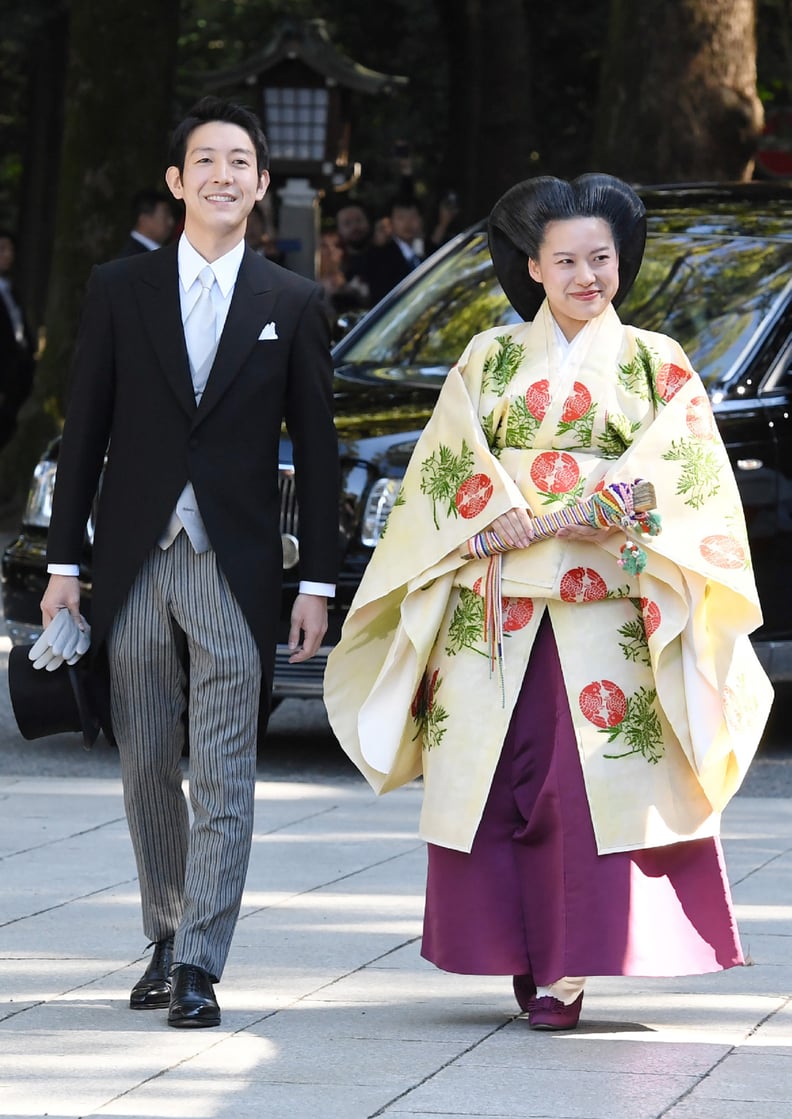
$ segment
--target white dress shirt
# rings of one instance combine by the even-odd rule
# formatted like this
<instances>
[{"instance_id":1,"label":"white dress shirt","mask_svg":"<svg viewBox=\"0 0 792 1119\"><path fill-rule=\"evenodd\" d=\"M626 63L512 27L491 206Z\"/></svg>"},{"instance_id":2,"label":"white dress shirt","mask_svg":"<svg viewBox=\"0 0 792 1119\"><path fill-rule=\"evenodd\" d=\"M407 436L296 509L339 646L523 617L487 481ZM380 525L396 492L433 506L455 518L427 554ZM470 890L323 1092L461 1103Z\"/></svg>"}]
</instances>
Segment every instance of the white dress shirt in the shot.
<instances>
[{"instance_id":1,"label":"white dress shirt","mask_svg":"<svg viewBox=\"0 0 792 1119\"><path fill-rule=\"evenodd\" d=\"M420 255L416 252L414 247L401 239L394 236L393 239L403 255L405 260L412 269L416 268L421 262Z\"/></svg>"},{"instance_id":2,"label":"white dress shirt","mask_svg":"<svg viewBox=\"0 0 792 1119\"><path fill-rule=\"evenodd\" d=\"M162 246L151 238L136 230L130 230L130 237L138 242L148 250L153 251L158 249Z\"/></svg>"},{"instance_id":3,"label":"white dress shirt","mask_svg":"<svg viewBox=\"0 0 792 1119\"><path fill-rule=\"evenodd\" d=\"M210 263L216 281L211 290L211 296L216 318L216 337L218 341L226 321L238 273L245 251L244 239L221 257L208 263L190 243L183 232L178 245L179 292L182 324L186 319L200 295L201 287L198 274ZM299 592L327 597L334 597L335 585L303 580L299 585ZM68 564L48 564L48 574L79 576L79 566Z\"/></svg>"}]
</instances>

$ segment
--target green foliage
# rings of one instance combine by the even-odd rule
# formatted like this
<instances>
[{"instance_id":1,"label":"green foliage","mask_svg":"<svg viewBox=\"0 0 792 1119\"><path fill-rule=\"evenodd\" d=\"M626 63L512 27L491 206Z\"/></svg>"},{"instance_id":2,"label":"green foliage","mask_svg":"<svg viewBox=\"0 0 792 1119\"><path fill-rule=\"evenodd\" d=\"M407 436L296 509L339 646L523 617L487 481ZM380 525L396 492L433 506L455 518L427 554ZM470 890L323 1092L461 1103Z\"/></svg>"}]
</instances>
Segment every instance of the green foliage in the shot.
<instances>
[{"instance_id":1,"label":"green foliage","mask_svg":"<svg viewBox=\"0 0 792 1119\"><path fill-rule=\"evenodd\" d=\"M451 657L465 648L479 653L484 656L488 655L484 649L475 647L483 642L484 622L484 599L472 589L461 587L459 601L455 609L449 627L448 642L444 651Z\"/></svg>"},{"instance_id":2,"label":"green foliage","mask_svg":"<svg viewBox=\"0 0 792 1119\"><path fill-rule=\"evenodd\" d=\"M539 428L541 421L532 415L528 408L525 397L521 395L510 401L506 429L506 445L510 447L529 448L533 446L536 433Z\"/></svg>"},{"instance_id":3,"label":"green foliage","mask_svg":"<svg viewBox=\"0 0 792 1119\"><path fill-rule=\"evenodd\" d=\"M636 340L637 352L630 362L620 365L618 372L619 381L626 389L644 399L649 399L655 392L656 372L658 365L658 359L641 340Z\"/></svg>"},{"instance_id":4,"label":"green foliage","mask_svg":"<svg viewBox=\"0 0 792 1119\"><path fill-rule=\"evenodd\" d=\"M631 619L619 628L618 632L624 641L618 643L626 659L630 661L650 666L650 657L645 623L640 604L640 599L630 599L637 610L636 618Z\"/></svg>"},{"instance_id":5,"label":"green foliage","mask_svg":"<svg viewBox=\"0 0 792 1119\"><path fill-rule=\"evenodd\" d=\"M483 388L493 390L497 395L502 396L516 373L523 358L525 350L523 345L515 342L507 335L495 337L498 348L495 352L488 355L484 363L483 372Z\"/></svg>"},{"instance_id":6,"label":"green foliage","mask_svg":"<svg viewBox=\"0 0 792 1119\"><path fill-rule=\"evenodd\" d=\"M604 431L598 436L597 445L602 456L611 459L619 458L632 443L634 434L640 427L640 422L632 422L624 415L620 413L609 413L606 419Z\"/></svg>"},{"instance_id":7,"label":"green foliage","mask_svg":"<svg viewBox=\"0 0 792 1119\"><path fill-rule=\"evenodd\" d=\"M681 439L672 441L670 449L661 456L665 461L678 461L682 463L682 467L676 490L677 495L682 496L686 504L695 509L699 508L709 499L718 493L720 486L720 474L722 463L715 451L705 443L696 439Z\"/></svg>"},{"instance_id":8,"label":"green foliage","mask_svg":"<svg viewBox=\"0 0 792 1119\"><path fill-rule=\"evenodd\" d=\"M439 502L449 516L458 516L455 498L460 485L471 475L474 459L473 453L463 439L460 454L456 456L450 448L442 444L422 463L420 489L432 499L435 528L440 529L436 510Z\"/></svg>"},{"instance_id":9,"label":"green foliage","mask_svg":"<svg viewBox=\"0 0 792 1119\"><path fill-rule=\"evenodd\" d=\"M656 690L645 687L641 687L627 699L627 709L624 719L614 727L601 730L606 736L609 744L622 738L629 748L621 754L603 754L605 758L616 760L638 754L651 764L657 764L664 753L662 730L658 714L654 706L657 696Z\"/></svg>"},{"instance_id":10,"label":"green foliage","mask_svg":"<svg viewBox=\"0 0 792 1119\"><path fill-rule=\"evenodd\" d=\"M481 418L481 427L488 445L492 449L495 438L495 410Z\"/></svg>"},{"instance_id":11,"label":"green foliage","mask_svg":"<svg viewBox=\"0 0 792 1119\"><path fill-rule=\"evenodd\" d=\"M65 5L65 0L4 0L2 14L2 34L0 38L0 166L0 225L16 228L18 224L20 200L23 180L23 154L26 148L26 132L36 124L31 118L30 93L30 62L43 23Z\"/></svg>"},{"instance_id":12,"label":"green foliage","mask_svg":"<svg viewBox=\"0 0 792 1119\"><path fill-rule=\"evenodd\" d=\"M788 108L792 102L792 0L758 0L757 19L757 62L759 78L758 84L759 94L766 107Z\"/></svg>"},{"instance_id":13,"label":"green foliage","mask_svg":"<svg viewBox=\"0 0 792 1119\"><path fill-rule=\"evenodd\" d=\"M355 193L376 208L382 207L394 188L398 170L392 154L394 140L404 138L412 144L419 191L430 204L451 184L447 177L474 161L478 136L475 121L470 124L470 150L446 152L449 100L464 97L464 90L448 88L448 51L443 18L471 25L467 33L481 56L492 56L497 67L498 42L476 33L481 24L481 4L417 0L344 0L181 0L177 93L173 109L174 119L200 91L193 79L199 74L232 67L262 48L281 19L326 19L333 39L350 57L373 69L411 76L406 94L393 98L356 95L353 101L353 158L362 161L365 173ZM534 107L531 135L533 172L571 175L590 168L589 145L599 106L596 94L609 23L610 0L567 0L562 4L537 1L524 6L533 72L520 77L519 100L528 88ZM28 75L40 25L58 8L70 8L70 0L4 0L0 48L0 152L22 153L29 112ZM779 105L791 103L792 5L789 0L758 0L758 52L760 89L764 100ZM0 167L0 214L6 222L16 218L20 185L17 158ZM155 39L159 21L155 17L148 26L148 41ZM469 83L478 81L476 69L470 71Z\"/></svg>"}]
</instances>

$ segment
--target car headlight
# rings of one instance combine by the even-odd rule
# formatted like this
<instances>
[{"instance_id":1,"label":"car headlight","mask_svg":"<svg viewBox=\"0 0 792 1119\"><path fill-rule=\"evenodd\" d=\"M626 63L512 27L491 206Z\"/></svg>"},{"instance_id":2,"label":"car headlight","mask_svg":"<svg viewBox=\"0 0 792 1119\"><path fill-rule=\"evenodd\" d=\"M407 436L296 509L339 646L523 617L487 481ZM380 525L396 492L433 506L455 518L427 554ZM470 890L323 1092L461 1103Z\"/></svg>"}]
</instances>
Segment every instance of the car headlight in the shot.
<instances>
[{"instance_id":1,"label":"car headlight","mask_svg":"<svg viewBox=\"0 0 792 1119\"><path fill-rule=\"evenodd\" d=\"M42 460L35 466L29 490L23 520L24 525L48 528L51 520L53 494L55 485L56 469L56 463L48 460Z\"/></svg>"},{"instance_id":2,"label":"car headlight","mask_svg":"<svg viewBox=\"0 0 792 1119\"><path fill-rule=\"evenodd\" d=\"M380 478L373 485L367 499L361 520L361 541L365 546L373 547L377 544L383 533L387 519L395 503L401 487L401 479L385 478Z\"/></svg>"}]
</instances>

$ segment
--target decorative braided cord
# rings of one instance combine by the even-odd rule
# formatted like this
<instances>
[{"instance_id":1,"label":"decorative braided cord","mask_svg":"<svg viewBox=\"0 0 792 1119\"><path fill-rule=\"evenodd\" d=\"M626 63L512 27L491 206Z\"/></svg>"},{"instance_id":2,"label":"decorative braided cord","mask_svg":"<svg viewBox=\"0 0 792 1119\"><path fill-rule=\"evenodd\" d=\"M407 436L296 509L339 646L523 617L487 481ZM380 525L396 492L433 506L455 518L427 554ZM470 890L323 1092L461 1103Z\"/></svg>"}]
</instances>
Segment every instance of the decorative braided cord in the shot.
<instances>
[{"instance_id":1,"label":"decorative braided cord","mask_svg":"<svg viewBox=\"0 0 792 1119\"><path fill-rule=\"evenodd\" d=\"M497 668L500 680L502 704L505 704L505 688L503 668L504 653L503 642L502 562L502 555L496 554L490 556L484 581L484 639L487 644L491 675Z\"/></svg>"},{"instance_id":2,"label":"decorative braided cord","mask_svg":"<svg viewBox=\"0 0 792 1119\"><path fill-rule=\"evenodd\" d=\"M600 528L616 527L649 535L657 535L660 531L660 516L649 511L636 512L633 497L634 488L642 483L638 480L634 483L614 483L582 501L561 509L532 517L531 522L535 535L538 539L552 537L562 528L574 526ZM491 673L497 669L500 677L502 700L505 704L502 584L502 555L513 549L494 531L483 531L467 541L464 558L489 559L484 583L484 639L487 644ZM619 565L630 574L637 575L644 569L647 561L646 553L634 540L627 540L620 550Z\"/></svg>"},{"instance_id":3,"label":"decorative braided cord","mask_svg":"<svg viewBox=\"0 0 792 1119\"><path fill-rule=\"evenodd\" d=\"M614 527L655 535L660 531L660 520L656 514L636 513L633 500L633 488L640 483L614 483L586 499L555 511L537 515L530 519L536 537L547 538L554 536L562 528L574 526L600 528ZM484 531L471 538L466 545L468 558L482 559L512 550L495 531Z\"/></svg>"}]
</instances>

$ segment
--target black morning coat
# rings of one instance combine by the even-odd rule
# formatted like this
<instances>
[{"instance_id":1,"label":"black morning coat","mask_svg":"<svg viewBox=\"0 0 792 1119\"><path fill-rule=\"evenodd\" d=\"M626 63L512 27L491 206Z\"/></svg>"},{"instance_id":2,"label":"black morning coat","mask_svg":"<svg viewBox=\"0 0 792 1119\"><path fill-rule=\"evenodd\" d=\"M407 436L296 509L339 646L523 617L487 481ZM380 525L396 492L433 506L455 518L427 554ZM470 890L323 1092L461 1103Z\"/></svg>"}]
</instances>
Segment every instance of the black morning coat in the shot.
<instances>
[{"instance_id":1,"label":"black morning coat","mask_svg":"<svg viewBox=\"0 0 792 1119\"><path fill-rule=\"evenodd\" d=\"M263 713L268 705L281 596L282 558L279 524L279 446L284 418L292 441L300 520L300 578L334 584L338 558L338 450L333 418L332 375L327 321L321 306L321 288L246 248L213 366L200 405L196 406L185 343L180 304L176 244L162 249L98 266L90 278L75 355L71 393L60 450L47 555L48 563L77 564L81 558L84 531L107 452L96 521L93 556L92 647L103 726L108 731L106 661L100 654L111 624L147 554L156 544L188 479L192 482L212 547L251 628L261 654L263 677ZM278 338L258 339L267 325Z\"/></svg>"}]
</instances>

